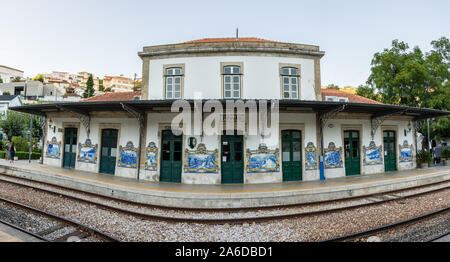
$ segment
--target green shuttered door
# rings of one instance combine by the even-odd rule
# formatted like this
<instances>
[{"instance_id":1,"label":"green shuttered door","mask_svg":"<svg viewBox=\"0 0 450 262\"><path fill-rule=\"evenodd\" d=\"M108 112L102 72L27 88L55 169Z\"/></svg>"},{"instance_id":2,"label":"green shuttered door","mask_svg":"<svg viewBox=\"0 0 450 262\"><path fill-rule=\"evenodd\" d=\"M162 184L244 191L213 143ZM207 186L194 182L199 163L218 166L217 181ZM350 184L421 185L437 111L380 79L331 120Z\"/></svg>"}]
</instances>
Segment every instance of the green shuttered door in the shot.
<instances>
[{"instance_id":1,"label":"green shuttered door","mask_svg":"<svg viewBox=\"0 0 450 262\"><path fill-rule=\"evenodd\" d=\"M393 131L385 131L383 132L384 142L384 154L385 168L385 172L396 171L396 142L395 132Z\"/></svg>"},{"instance_id":2,"label":"green shuttered door","mask_svg":"<svg viewBox=\"0 0 450 262\"><path fill-rule=\"evenodd\" d=\"M302 150L301 131L282 131L282 158L283 180L284 182L297 181L302 181Z\"/></svg>"},{"instance_id":3,"label":"green shuttered door","mask_svg":"<svg viewBox=\"0 0 450 262\"><path fill-rule=\"evenodd\" d=\"M239 135L232 136L222 135L222 160L221 164L222 169L221 173L222 179L222 184L238 184L244 182L243 175L244 171L243 146L243 136L237 136Z\"/></svg>"},{"instance_id":4,"label":"green shuttered door","mask_svg":"<svg viewBox=\"0 0 450 262\"><path fill-rule=\"evenodd\" d=\"M345 164L346 176L357 175L361 174L360 173L360 148L359 131L344 131L344 136Z\"/></svg>"},{"instance_id":5,"label":"green shuttered door","mask_svg":"<svg viewBox=\"0 0 450 262\"><path fill-rule=\"evenodd\" d=\"M65 129L64 142L64 148L63 163L63 167L66 168L75 168L76 155L77 137L77 128L67 128Z\"/></svg>"},{"instance_id":6,"label":"green shuttered door","mask_svg":"<svg viewBox=\"0 0 450 262\"><path fill-rule=\"evenodd\" d=\"M102 129L101 147L100 168L100 173L115 175L115 170L117 153L117 149L118 129Z\"/></svg>"},{"instance_id":7,"label":"green shuttered door","mask_svg":"<svg viewBox=\"0 0 450 262\"><path fill-rule=\"evenodd\" d=\"M163 131L162 136L162 155L161 162L160 181L162 182L181 183L182 165L182 136L174 136L172 131Z\"/></svg>"}]
</instances>

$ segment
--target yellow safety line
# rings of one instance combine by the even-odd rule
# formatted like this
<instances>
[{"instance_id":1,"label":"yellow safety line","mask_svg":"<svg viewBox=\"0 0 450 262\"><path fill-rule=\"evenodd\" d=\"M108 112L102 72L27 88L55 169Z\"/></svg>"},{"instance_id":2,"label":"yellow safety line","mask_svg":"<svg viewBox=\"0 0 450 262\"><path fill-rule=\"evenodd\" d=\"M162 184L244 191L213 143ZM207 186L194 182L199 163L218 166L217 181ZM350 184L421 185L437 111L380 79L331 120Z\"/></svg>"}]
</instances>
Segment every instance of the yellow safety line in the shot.
<instances>
[{"instance_id":1,"label":"yellow safety line","mask_svg":"<svg viewBox=\"0 0 450 262\"><path fill-rule=\"evenodd\" d=\"M0 231L0 242L24 242L24 241L20 239L10 235L2 231Z\"/></svg>"},{"instance_id":2,"label":"yellow safety line","mask_svg":"<svg viewBox=\"0 0 450 262\"><path fill-rule=\"evenodd\" d=\"M172 189L164 188L159 188L147 186L136 185L94 178L71 174L63 172L53 171L48 171L44 169L29 167L19 167L21 168L31 170L38 171L46 173L72 177L77 178L83 180L87 180L109 184L128 187L143 189L149 189L157 191L173 192L192 193L236 193L259 192L269 192L290 191L310 189L325 188L337 187L350 185L370 183L391 180L396 180L409 177L426 175L439 173L439 171L436 172L432 171L401 176L397 176L394 178L383 178L366 181L358 181L346 183L326 185L310 186L304 186L283 188L269 189L246 189L245 191L241 190L191 190L171 188ZM5 165L11 167L18 167L20 166Z\"/></svg>"}]
</instances>

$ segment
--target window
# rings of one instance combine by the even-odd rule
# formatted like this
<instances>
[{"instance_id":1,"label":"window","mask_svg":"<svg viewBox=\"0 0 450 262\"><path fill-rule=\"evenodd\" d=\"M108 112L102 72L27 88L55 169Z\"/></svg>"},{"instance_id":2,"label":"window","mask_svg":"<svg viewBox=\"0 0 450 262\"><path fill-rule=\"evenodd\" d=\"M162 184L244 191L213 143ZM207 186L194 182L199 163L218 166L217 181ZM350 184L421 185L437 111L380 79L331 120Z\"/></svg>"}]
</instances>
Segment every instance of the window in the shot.
<instances>
[{"instance_id":1,"label":"window","mask_svg":"<svg viewBox=\"0 0 450 262\"><path fill-rule=\"evenodd\" d=\"M337 102L349 102L349 99L346 97L329 96L326 96L325 99L326 101Z\"/></svg>"},{"instance_id":2,"label":"window","mask_svg":"<svg viewBox=\"0 0 450 262\"><path fill-rule=\"evenodd\" d=\"M281 68L282 88L282 98L285 99L299 99L299 68L295 67L283 67Z\"/></svg>"},{"instance_id":3,"label":"window","mask_svg":"<svg viewBox=\"0 0 450 262\"><path fill-rule=\"evenodd\" d=\"M165 99L181 99L182 97L182 88L183 68L181 67L171 67L165 69Z\"/></svg>"},{"instance_id":4,"label":"window","mask_svg":"<svg viewBox=\"0 0 450 262\"><path fill-rule=\"evenodd\" d=\"M229 65L227 66L223 66L223 97L226 99L237 99L241 98L241 66L233 65Z\"/></svg>"}]
</instances>

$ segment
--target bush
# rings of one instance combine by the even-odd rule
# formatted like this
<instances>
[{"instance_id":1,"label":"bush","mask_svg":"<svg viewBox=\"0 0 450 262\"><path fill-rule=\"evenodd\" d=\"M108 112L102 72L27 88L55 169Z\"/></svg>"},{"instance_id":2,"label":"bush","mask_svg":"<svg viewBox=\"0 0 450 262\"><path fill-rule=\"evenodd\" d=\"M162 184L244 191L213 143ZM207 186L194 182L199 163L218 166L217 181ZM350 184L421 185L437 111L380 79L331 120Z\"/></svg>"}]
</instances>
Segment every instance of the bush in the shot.
<instances>
[{"instance_id":1,"label":"bush","mask_svg":"<svg viewBox=\"0 0 450 262\"><path fill-rule=\"evenodd\" d=\"M15 153L15 157L18 157L19 160L28 160L29 158L29 152L18 151ZM31 157L32 160L36 160L40 159L41 155L40 153L36 153L32 152ZM5 156L6 152L4 151L0 151L0 157L1 159L5 159Z\"/></svg>"},{"instance_id":2,"label":"bush","mask_svg":"<svg viewBox=\"0 0 450 262\"><path fill-rule=\"evenodd\" d=\"M441 158L444 158L449 159L450 157L450 149L447 149L443 150L441 154Z\"/></svg>"},{"instance_id":3,"label":"bush","mask_svg":"<svg viewBox=\"0 0 450 262\"><path fill-rule=\"evenodd\" d=\"M432 161L432 156L431 152L426 151L422 150L417 153L417 157L416 158L418 163L428 163Z\"/></svg>"},{"instance_id":4,"label":"bush","mask_svg":"<svg viewBox=\"0 0 450 262\"><path fill-rule=\"evenodd\" d=\"M23 152L28 152L29 148L28 142L24 138L20 137L13 137L12 140L12 142L14 142L16 152L22 151Z\"/></svg>"}]
</instances>

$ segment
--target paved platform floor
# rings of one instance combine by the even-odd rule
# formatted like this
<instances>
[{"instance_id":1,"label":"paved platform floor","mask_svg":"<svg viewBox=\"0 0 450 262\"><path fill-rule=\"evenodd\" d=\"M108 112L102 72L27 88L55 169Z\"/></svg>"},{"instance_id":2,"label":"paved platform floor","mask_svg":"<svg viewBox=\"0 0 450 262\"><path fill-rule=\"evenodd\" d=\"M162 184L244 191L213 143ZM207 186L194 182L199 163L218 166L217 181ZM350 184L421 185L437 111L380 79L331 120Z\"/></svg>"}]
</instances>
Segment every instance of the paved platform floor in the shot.
<instances>
[{"instance_id":1,"label":"paved platform floor","mask_svg":"<svg viewBox=\"0 0 450 262\"><path fill-rule=\"evenodd\" d=\"M207 185L196 185L161 183L157 183L94 173L60 168L39 164L35 161L17 161L13 164L0 159L0 172L21 177L26 177L38 181L51 183L62 186L136 202L163 206L195 208L223 208L246 207L267 206L313 202L378 193L437 182L450 181L450 166L443 166L411 170L368 175L363 175L330 179L323 181L312 181L270 184Z\"/></svg>"},{"instance_id":2,"label":"paved platform floor","mask_svg":"<svg viewBox=\"0 0 450 262\"><path fill-rule=\"evenodd\" d=\"M41 240L34 237L16 229L9 226L0 222L0 242L42 242Z\"/></svg>"}]
</instances>

